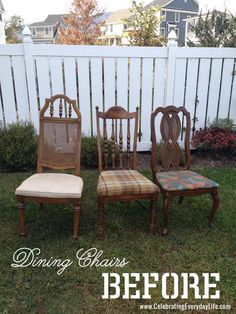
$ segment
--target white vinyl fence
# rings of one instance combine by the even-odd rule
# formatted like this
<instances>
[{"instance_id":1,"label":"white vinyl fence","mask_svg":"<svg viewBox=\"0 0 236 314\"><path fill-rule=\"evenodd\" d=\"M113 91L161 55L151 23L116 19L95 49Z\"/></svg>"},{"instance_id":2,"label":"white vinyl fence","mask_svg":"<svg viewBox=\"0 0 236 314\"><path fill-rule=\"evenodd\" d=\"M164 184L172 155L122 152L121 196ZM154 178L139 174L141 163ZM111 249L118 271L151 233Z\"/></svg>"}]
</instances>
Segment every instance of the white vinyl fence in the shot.
<instances>
[{"instance_id":1,"label":"white vinyl fence","mask_svg":"<svg viewBox=\"0 0 236 314\"><path fill-rule=\"evenodd\" d=\"M167 48L130 47L76 46L52 45L33 45L30 38L25 38L24 43L17 45L0 45L0 118L5 124L22 120L31 120L38 129L39 110L44 104L46 98L58 93L65 94L71 98L76 99L82 114L83 122L83 134L89 136L96 135L95 112L96 105L106 111L111 105L120 105L132 112L139 105L141 113L139 128L139 150L148 150L150 146L150 117L152 110L159 106L165 106L171 104L178 106L185 106L191 114L192 120L192 132L211 123L215 119L231 118L236 121L236 48L178 48L174 40L170 40Z\"/></svg>"}]
</instances>

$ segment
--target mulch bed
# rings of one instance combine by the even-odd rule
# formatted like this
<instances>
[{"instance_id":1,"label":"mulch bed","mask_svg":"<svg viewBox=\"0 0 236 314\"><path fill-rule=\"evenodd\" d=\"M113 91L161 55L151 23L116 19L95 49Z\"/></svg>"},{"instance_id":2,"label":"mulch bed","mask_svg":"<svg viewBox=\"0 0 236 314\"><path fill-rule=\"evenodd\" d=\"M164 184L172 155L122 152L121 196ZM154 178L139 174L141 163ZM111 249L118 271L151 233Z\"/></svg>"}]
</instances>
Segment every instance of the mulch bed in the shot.
<instances>
[{"instance_id":1,"label":"mulch bed","mask_svg":"<svg viewBox=\"0 0 236 314\"><path fill-rule=\"evenodd\" d=\"M208 167L212 168L219 167L236 167L236 156L232 156L218 155L212 153L208 154L206 152L203 156L203 154L200 155L199 153L192 152L192 162L191 166L198 167L202 167L206 168ZM139 169L150 168L151 166L151 156L150 152L144 152L140 153L139 151L138 156L138 167Z\"/></svg>"}]
</instances>

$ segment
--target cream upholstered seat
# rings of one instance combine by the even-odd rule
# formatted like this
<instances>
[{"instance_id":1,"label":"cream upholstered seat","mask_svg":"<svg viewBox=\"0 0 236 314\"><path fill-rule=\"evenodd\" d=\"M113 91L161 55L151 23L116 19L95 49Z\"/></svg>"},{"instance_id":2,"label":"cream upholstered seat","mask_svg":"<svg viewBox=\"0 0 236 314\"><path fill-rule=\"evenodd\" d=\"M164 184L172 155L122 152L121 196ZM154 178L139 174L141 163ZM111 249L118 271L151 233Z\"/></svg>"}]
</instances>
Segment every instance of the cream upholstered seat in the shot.
<instances>
[{"instance_id":1,"label":"cream upholstered seat","mask_svg":"<svg viewBox=\"0 0 236 314\"><path fill-rule=\"evenodd\" d=\"M100 197L101 196L126 195L127 194L135 195L149 193L153 194L158 192L159 188L154 183L138 172L134 170L107 170L109 171L104 171L100 174L98 182L97 193Z\"/></svg>"},{"instance_id":2,"label":"cream upholstered seat","mask_svg":"<svg viewBox=\"0 0 236 314\"><path fill-rule=\"evenodd\" d=\"M83 186L83 182L80 176L80 158L81 136L81 114L77 106L75 101L62 94L59 94L46 99L43 107L40 111L39 140L37 164L37 173L27 179L17 188L15 192L18 203L19 215L19 232L21 236L25 235L25 207L28 202L38 202L42 208L44 204L64 204L68 203L73 204L73 238L78 239L78 233L80 208ZM74 169L74 175L65 173L65 171ZM62 173L54 172L56 170Z\"/></svg>"},{"instance_id":3,"label":"cream upholstered seat","mask_svg":"<svg viewBox=\"0 0 236 314\"><path fill-rule=\"evenodd\" d=\"M80 177L73 175L69 174L55 173L39 173L33 175L25 180L16 190L15 194L19 196L46 197L44 198L81 198L83 187L83 181Z\"/></svg>"}]
</instances>

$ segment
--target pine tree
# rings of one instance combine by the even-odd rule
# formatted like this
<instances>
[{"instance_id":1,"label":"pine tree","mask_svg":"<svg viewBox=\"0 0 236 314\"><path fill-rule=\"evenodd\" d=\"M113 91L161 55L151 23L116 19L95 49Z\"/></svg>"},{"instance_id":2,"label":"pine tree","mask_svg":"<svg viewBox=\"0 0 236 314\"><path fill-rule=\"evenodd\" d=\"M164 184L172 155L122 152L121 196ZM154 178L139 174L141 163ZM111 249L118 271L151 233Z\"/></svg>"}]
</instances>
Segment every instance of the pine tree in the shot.
<instances>
[{"instance_id":1,"label":"pine tree","mask_svg":"<svg viewBox=\"0 0 236 314\"><path fill-rule=\"evenodd\" d=\"M190 41L190 46L215 47L236 47L236 16L225 11L224 12L220 12L216 10L211 11L213 12L207 12L206 17L200 14L199 19L195 26L192 26L192 30L195 34L199 42L196 45Z\"/></svg>"},{"instance_id":2,"label":"pine tree","mask_svg":"<svg viewBox=\"0 0 236 314\"><path fill-rule=\"evenodd\" d=\"M93 45L97 43L98 38L101 34L101 29L102 23L98 22L99 18L103 13L98 7L97 0L74 0L70 11L68 15L63 19L64 21L63 25L60 28L58 37L57 42L61 44L87 45Z\"/></svg>"}]
</instances>

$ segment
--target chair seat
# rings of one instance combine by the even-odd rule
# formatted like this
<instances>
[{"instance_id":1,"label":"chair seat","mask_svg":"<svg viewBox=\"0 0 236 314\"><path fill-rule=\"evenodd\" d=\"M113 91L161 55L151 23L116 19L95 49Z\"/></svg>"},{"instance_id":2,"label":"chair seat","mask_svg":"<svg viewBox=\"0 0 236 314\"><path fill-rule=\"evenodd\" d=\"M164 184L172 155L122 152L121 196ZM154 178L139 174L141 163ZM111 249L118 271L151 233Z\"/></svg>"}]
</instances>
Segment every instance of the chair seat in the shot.
<instances>
[{"instance_id":1,"label":"chair seat","mask_svg":"<svg viewBox=\"0 0 236 314\"><path fill-rule=\"evenodd\" d=\"M69 174L53 173L38 173L40 174L35 174L25 180L16 190L15 194L19 196L41 197L50 198L81 198L83 187L83 181L80 177L73 175Z\"/></svg>"},{"instance_id":2,"label":"chair seat","mask_svg":"<svg viewBox=\"0 0 236 314\"><path fill-rule=\"evenodd\" d=\"M164 190L172 191L181 190L191 190L205 188L209 188L218 187L219 185L215 182L206 178L206 177L200 175L200 174L187 170L185 171L178 171L160 172L156 173L156 178Z\"/></svg>"},{"instance_id":3,"label":"chair seat","mask_svg":"<svg viewBox=\"0 0 236 314\"><path fill-rule=\"evenodd\" d=\"M103 171L100 175L98 180L98 184L97 191L98 196L104 196L125 195L135 195L148 193L152 194L158 192L159 188L154 183L138 172L134 170L110 170L108 171Z\"/></svg>"}]
</instances>

